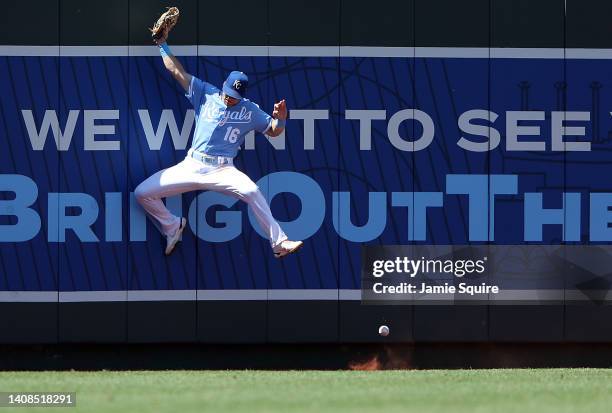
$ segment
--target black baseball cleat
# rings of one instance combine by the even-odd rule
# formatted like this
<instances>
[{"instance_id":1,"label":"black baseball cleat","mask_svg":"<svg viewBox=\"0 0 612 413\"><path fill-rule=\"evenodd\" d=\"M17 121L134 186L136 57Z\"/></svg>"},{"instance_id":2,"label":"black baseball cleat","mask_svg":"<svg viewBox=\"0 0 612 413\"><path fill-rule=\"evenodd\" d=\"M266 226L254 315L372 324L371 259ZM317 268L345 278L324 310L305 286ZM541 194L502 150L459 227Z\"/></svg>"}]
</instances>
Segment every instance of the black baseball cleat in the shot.
<instances>
[{"instance_id":1,"label":"black baseball cleat","mask_svg":"<svg viewBox=\"0 0 612 413\"><path fill-rule=\"evenodd\" d=\"M167 256L171 254L175 248L176 244L181 240L182 233L186 226L187 221L186 218L181 218L181 222L179 227L173 235L166 236L167 244L165 250L165 255Z\"/></svg>"},{"instance_id":2,"label":"black baseball cleat","mask_svg":"<svg viewBox=\"0 0 612 413\"><path fill-rule=\"evenodd\" d=\"M282 258L287 255L298 251L303 245L303 241L294 241L286 240L277 245L274 249L274 254L275 258Z\"/></svg>"}]
</instances>

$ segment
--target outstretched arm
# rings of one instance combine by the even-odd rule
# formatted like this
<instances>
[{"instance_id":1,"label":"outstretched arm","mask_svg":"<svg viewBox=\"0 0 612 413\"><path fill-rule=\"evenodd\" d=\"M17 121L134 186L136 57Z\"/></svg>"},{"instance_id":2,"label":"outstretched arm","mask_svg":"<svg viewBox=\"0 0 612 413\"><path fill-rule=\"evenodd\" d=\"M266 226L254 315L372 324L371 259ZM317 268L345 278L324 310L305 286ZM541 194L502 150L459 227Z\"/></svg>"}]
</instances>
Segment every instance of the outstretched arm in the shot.
<instances>
[{"instance_id":1,"label":"outstretched arm","mask_svg":"<svg viewBox=\"0 0 612 413\"><path fill-rule=\"evenodd\" d=\"M162 57L164 65L170 73L179 83L186 92L188 90L192 77L192 75L186 72L179 60L172 54L166 42L168 35L168 30L166 29L161 37L154 41L160 48L160 53Z\"/></svg>"},{"instance_id":2,"label":"outstretched arm","mask_svg":"<svg viewBox=\"0 0 612 413\"><path fill-rule=\"evenodd\" d=\"M272 115L273 118L271 127L266 134L271 137L275 137L280 135L283 131L285 127L285 123L287 118L287 112L286 103L284 99L279 102L275 103Z\"/></svg>"}]
</instances>

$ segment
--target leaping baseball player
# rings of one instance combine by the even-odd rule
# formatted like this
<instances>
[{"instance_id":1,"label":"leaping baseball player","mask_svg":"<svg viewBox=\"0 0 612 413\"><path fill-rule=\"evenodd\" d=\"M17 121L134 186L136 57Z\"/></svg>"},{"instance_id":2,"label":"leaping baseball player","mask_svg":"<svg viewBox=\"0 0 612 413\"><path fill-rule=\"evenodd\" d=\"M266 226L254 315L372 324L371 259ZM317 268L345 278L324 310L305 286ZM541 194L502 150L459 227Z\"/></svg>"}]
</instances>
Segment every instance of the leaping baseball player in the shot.
<instances>
[{"instance_id":1,"label":"leaping baseball player","mask_svg":"<svg viewBox=\"0 0 612 413\"><path fill-rule=\"evenodd\" d=\"M160 199L195 190L208 190L220 192L242 200L251 207L260 225L269 239L275 257L280 258L297 251L303 246L303 241L290 241L272 215L269 205L257 186L248 176L234 167L233 160L247 133L253 130L275 137L281 134L285 126L287 111L285 100L275 103L271 117L257 105L245 98L248 84L248 76L241 71L232 71L223 84L222 90L187 73L177 58L173 56L166 42L169 32L176 23L179 13L178 8L172 7L160 17L152 30L154 42L158 45L165 67L186 91L185 95L195 108L195 128L191 147L185 159L176 165L156 173L140 184L135 190L136 199L153 220L157 221L166 240L165 255L171 254L181 237L187 223L186 218L173 215Z\"/></svg>"}]
</instances>

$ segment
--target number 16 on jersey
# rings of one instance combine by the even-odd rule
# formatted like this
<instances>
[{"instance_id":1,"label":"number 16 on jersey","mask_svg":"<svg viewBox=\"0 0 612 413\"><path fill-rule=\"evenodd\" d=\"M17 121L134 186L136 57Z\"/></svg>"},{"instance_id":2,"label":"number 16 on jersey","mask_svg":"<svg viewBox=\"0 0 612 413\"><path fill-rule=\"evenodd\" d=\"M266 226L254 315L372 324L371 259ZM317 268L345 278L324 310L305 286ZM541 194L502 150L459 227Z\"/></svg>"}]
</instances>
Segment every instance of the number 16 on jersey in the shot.
<instances>
[{"instance_id":1,"label":"number 16 on jersey","mask_svg":"<svg viewBox=\"0 0 612 413\"><path fill-rule=\"evenodd\" d=\"M237 139L240 134L240 130L231 126L229 126L225 135L224 138L225 141L229 141L231 143L236 143Z\"/></svg>"}]
</instances>

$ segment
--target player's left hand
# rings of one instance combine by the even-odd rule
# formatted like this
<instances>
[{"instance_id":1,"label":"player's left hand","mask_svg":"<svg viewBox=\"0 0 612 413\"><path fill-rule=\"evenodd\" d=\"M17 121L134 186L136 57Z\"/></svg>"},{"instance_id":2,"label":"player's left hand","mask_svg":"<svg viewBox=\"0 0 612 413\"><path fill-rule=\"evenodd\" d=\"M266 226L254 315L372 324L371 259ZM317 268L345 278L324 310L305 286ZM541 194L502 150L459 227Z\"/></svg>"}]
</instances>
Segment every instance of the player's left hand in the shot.
<instances>
[{"instance_id":1,"label":"player's left hand","mask_svg":"<svg viewBox=\"0 0 612 413\"><path fill-rule=\"evenodd\" d=\"M161 31L158 38L154 38L153 41L158 46L167 41L168 35L168 29L166 28Z\"/></svg>"},{"instance_id":2,"label":"player's left hand","mask_svg":"<svg viewBox=\"0 0 612 413\"><path fill-rule=\"evenodd\" d=\"M272 117L276 119L285 120L287 119L287 109L285 100L284 99L274 104L274 108L272 113Z\"/></svg>"}]
</instances>

